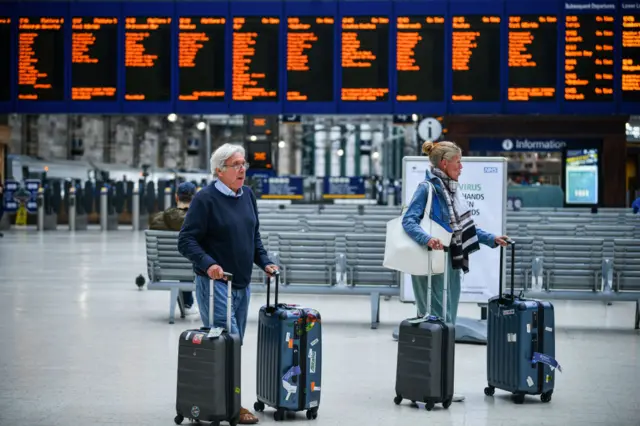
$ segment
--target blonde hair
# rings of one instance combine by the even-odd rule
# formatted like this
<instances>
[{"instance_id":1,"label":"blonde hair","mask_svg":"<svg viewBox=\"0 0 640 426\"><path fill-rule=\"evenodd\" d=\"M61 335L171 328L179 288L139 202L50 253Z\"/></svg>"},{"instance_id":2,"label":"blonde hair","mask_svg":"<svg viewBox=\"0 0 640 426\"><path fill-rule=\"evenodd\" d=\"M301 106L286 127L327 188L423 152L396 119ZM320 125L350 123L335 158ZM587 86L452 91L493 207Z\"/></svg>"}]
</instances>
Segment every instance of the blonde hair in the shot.
<instances>
[{"instance_id":1,"label":"blonde hair","mask_svg":"<svg viewBox=\"0 0 640 426\"><path fill-rule=\"evenodd\" d=\"M455 156L463 154L459 146L453 142L447 141L437 142L425 141L422 146L422 152L428 156L433 166L439 168L439 164L443 159L448 161L452 160Z\"/></svg>"}]
</instances>

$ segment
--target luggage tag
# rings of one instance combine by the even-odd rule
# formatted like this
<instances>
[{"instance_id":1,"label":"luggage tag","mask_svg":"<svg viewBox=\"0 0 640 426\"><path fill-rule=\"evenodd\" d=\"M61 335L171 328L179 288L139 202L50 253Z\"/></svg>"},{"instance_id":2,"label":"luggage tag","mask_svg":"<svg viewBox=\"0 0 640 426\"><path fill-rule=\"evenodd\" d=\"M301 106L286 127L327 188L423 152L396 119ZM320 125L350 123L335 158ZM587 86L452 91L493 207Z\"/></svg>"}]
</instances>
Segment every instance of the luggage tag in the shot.
<instances>
[{"instance_id":1,"label":"luggage tag","mask_svg":"<svg viewBox=\"0 0 640 426\"><path fill-rule=\"evenodd\" d=\"M207 336L210 339L215 339L221 336L224 330L224 328L220 327L214 327L216 328L211 328Z\"/></svg>"},{"instance_id":2,"label":"luggage tag","mask_svg":"<svg viewBox=\"0 0 640 426\"><path fill-rule=\"evenodd\" d=\"M547 365L550 366L550 367L552 371L557 368L559 370L558 371L562 372L562 368L558 362L553 358L547 355L536 352L534 352L531 363L534 364L539 362Z\"/></svg>"}]
</instances>

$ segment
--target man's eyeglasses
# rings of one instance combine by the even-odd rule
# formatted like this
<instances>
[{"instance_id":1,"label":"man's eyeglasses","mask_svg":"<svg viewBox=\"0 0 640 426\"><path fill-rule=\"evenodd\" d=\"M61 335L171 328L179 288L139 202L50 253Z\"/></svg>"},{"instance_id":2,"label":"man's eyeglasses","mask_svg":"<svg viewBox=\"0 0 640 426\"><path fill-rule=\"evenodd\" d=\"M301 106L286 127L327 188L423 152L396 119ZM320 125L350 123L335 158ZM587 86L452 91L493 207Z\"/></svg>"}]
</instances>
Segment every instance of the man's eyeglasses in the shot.
<instances>
[{"instance_id":1,"label":"man's eyeglasses","mask_svg":"<svg viewBox=\"0 0 640 426\"><path fill-rule=\"evenodd\" d=\"M238 171L244 168L244 170L247 170L249 167L249 163L246 162L244 163L230 165L226 165L223 167L228 168L232 168L237 171Z\"/></svg>"}]
</instances>

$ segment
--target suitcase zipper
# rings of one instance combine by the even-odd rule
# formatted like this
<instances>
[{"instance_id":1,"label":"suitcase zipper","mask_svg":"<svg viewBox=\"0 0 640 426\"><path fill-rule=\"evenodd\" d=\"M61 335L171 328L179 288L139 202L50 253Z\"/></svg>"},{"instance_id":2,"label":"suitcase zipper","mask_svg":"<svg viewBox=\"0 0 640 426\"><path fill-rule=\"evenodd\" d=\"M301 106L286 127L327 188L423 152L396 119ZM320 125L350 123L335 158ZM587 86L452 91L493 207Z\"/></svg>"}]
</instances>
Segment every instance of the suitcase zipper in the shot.
<instances>
[{"instance_id":1,"label":"suitcase zipper","mask_svg":"<svg viewBox=\"0 0 640 426\"><path fill-rule=\"evenodd\" d=\"M537 301L538 309L537 327L538 343L538 348L537 352L544 353L544 323L545 325L544 316L544 307L543 302ZM544 379L544 373L545 363L536 363L538 368L538 384L539 392L541 395L543 391ZM532 354L532 360L533 358L533 352Z\"/></svg>"},{"instance_id":2,"label":"suitcase zipper","mask_svg":"<svg viewBox=\"0 0 640 426\"><path fill-rule=\"evenodd\" d=\"M300 309L301 326L300 333L300 346L303 350L298 352L300 368L301 374L300 372L299 388L300 390L298 400L298 407L299 411L304 410L306 403L306 394L307 356L307 313Z\"/></svg>"}]
</instances>

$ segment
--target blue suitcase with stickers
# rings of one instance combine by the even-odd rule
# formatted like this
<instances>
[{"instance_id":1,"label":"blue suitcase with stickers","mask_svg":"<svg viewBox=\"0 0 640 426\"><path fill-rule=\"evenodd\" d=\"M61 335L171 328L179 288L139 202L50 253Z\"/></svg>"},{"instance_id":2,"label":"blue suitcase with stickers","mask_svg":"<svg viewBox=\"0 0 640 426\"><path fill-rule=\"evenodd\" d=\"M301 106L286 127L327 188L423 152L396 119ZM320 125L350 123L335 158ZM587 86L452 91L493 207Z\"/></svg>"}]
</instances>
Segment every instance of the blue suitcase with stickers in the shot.
<instances>
[{"instance_id":1,"label":"blue suitcase with stickers","mask_svg":"<svg viewBox=\"0 0 640 426\"><path fill-rule=\"evenodd\" d=\"M257 364L257 401L254 405L255 410L261 412L267 406L275 408L274 417L276 421L284 420L290 412L306 411L307 420L317 418L320 400L321 382L321 367L322 345L320 313L316 310L295 305L278 303L279 273L274 275L275 281L275 305L270 304L270 281L267 277L267 304L261 307L259 314Z\"/></svg>"},{"instance_id":2,"label":"blue suitcase with stickers","mask_svg":"<svg viewBox=\"0 0 640 426\"><path fill-rule=\"evenodd\" d=\"M551 402L555 381L555 370L562 371L560 366L555 359L555 338L554 309L552 304L546 301L533 300L515 296L514 287L515 241L508 241L511 248L511 294L503 294L502 275L505 250L501 247L500 264L500 280L498 296L491 298L488 304L487 369L488 386L484 390L486 396L493 396L496 388L512 393L514 402L522 405L526 395L540 395L542 402Z\"/></svg>"}]
</instances>

